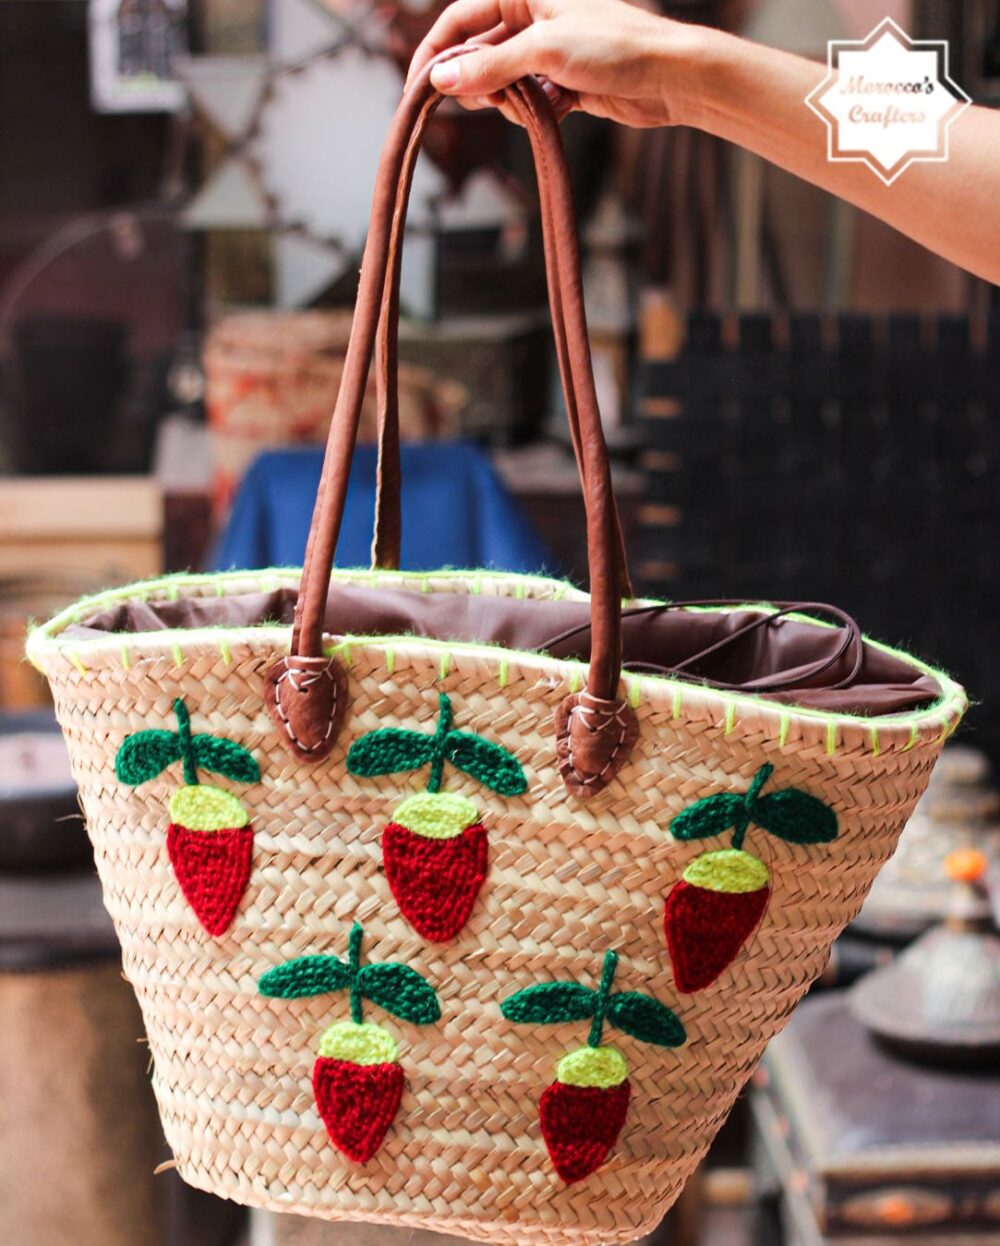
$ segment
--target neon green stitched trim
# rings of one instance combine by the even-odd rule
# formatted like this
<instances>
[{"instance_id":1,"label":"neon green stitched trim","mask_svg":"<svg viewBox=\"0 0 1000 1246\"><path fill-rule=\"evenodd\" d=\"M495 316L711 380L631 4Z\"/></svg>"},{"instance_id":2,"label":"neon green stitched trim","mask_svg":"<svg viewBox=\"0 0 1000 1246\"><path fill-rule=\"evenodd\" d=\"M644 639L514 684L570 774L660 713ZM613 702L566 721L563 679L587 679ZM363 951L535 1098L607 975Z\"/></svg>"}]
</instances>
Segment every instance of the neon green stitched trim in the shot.
<instances>
[{"instance_id":1,"label":"neon green stitched trim","mask_svg":"<svg viewBox=\"0 0 1000 1246\"><path fill-rule=\"evenodd\" d=\"M628 697L629 704L634 710L640 706L642 698L642 692L641 683L638 679L627 681Z\"/></svg>"},{"instance_id":2,"label":"neon green stitched trim","mask_svg":"<svg viewBox=\"0 0 1000 1246\"><path fill-rule=\"evenodd\" d=\"M574 665L569 674L568 681L570 692L574 694L580 691L584 684L584 678L582 673L578 666Z\"/></svg>"},{"instance_id":3,"label":"neon green stitched trim","mask_svg":"<svg viewBox=\"0 0 1000 1246\"><path fill-rule=\"evenodd\" d=\"M779 734L778 739L779 747L784 748L787 744L791 720L790 714L786 711L782 711L779 720Z\"/></svg>"},{"instance_id":4,"label":"neon green stitched trim","mask_svg":"<svg viewBox=\"0 0 1000 1246\"><path fill-rule=\"evenodd\" d=\"M88 669L79 654L75 649L68 653L69 660L81 675L86 676L88 673Z\"/></svg>"},{"instance_id":5,"label":"neon green stitched trim","mask_svg":"<svg viewBox=\"0 0 1000 1246\"><path fill-rule=\"evenodd\" d=\"M910 728L910 737L908 742L904 747L902 751L905 752L910 751L917 744L919 736L919 728L917 723L913 722Z\"/></svg>"},{"instance_id":6,"label":"neon green stitched trim","mask_svg":"<svg viewBox=\"0 0 1000 1246\"><path fill-rule=\"evenodd\" d=\"M499 654L505 653L530 663L537 662L563 669L571 663L529 651L507 650L485 643L445 642L423 637L401 635L389 637L354 637L351 642L375 649L390 645L409 644L432 650L447 644L449 649L499 661ZM967 707L966 694L946 674L870 640L869 643L904 659L937 679L945 691L941 699L922 710L907 714L879 716L878 722L884 727L907 727L913 722L922 723L945 712L961 717ZM236 637L249 643L258 638L280 635L284 639L290 634L289 626L272 624L237 629ZM33 632L29 644L29 656L33 661L40 653L64 651L64 645L56 638L44 637L40 628ZM220 626L173 632L186 642L218 643L220 631L233 631ZM714 695L724 700L731 698L739 705L760 705L773 710L773 703L753 695L711 690ZM800 720L830 721L830 712L795 706L788 714ZM163 630L150 633L134 633L132 637L156 644L166 642L173 633ZM873 722L869 716L841 714L834 721L868 727ZM674 686L673 700L675 717L680 715L684 685ZM79 642L90 650L100 649L106 642L103 637ZM672 685L675 681L650 675L651 686ZM335 652L342 646L325 646L327 654ZM578 690L581 685L579 673L575 671ZM573 671L567 678L572 681Z\"/></svg>"},{"instance_id":7,"label":"neon green stitched trim","mask_svg":"<svg viewBox=\"0 0 1000 1246\"><path fill-rule=\"evenodd\" d=\"M724 736L730 735L735 726L736 718L736 703L730 702L726 705L724 721Z\"/></svg>"},{"instance_id":8,"label":"neon green stitched trim","mask_svg":"<svg viewBox=\"0 0 1000 1246\"><path fill-rule=\"evenodd\" d=\"M258 572L192 573L184 572L137 582L84 596L32 631L50 640L78 619L103 607L133 599L147 601L161 594L165 596L175 585L178 592L186 587L214 592L218 596L228 596L227 590L250 591L260 590L263 576L275 577L278 587L296 587L301 579L301 567L280 567ZM473 575L481 581L512 582L545 590L555 599L574 593L581 602L589 598L565 580L499 571L448 569L436 573L435 578L441 580L466 580ZM381 582L397 586L429 583L430 578L423 572L398 571L389 576L363 568L334 568L330 578L341 582L369 581L376 585ZM135 635L163 635L162 630L154 633L135 633ZM210 631L218 629L204 628L190 631ZM258 628L239 629L253 632Z\"/></svg>"},{"instance_id":9,"label":"neon green stitched trim","mask_svg":"<svg viewBox=\"0 0 1000 1246\"><path fill-rule=\"evenodd\" d=\"M395 651L391 647L387 647L384 654L385 664L388 674L392 675L395 670Z\"/></svg>"},{"instance_id":10,"label":"neon green stitched trim","mask_svg":"<svg viewBox=\"0 0 1000 1246\"><path fill-rule=\"evenodd\" d=\"M127 671L131 669L132 665L130 650L127 644L123 641L120 647L120 653L123 667Z\"/></svg>"},{"instance_id":11,"label":"neon green stitched trim","mask_svg":"<svg viewBox=\"0 0 1000 1246\"><path fill-rule=\"evenodd\" d=\"M828 756L834 755L837 749L838 735L838 725L836 721L832 721L827 724L826 739L826 752Z\"/></svg>"},{"instance_id":12,"label":"neon green stitched trim","mask_svg":"<svg viewBox=\"0 0 1000 1246\"><path fill-rule=\"evenodd\" d=\"M509 661L505 658L501 658L498 665L498 683L500 688L504 688L507 686L509 677Z\"/></svg>"},{"instance_id":13,"label":"neon green stitched trim","mask_svg":"<svg viewBox=\"0 0 1000 1246\"><path fill-rule=\"evenodd\" d=\"M878 728L873 725L869 731L873 756L879 756L881 749Z\"/></svg>"},{"instance_id":14,"label":"neon green stitched trim","mask_svg":"<svg viewBox=\"0 0 1000 1246\"><path fill-rule=\"evenodd\" d=\"M221 657L226 665L231 665L233 660L231 649L228 642L224 636L219 641L219 648Z\"/></svg>"},{"instance_id":15,"label":"neon green stitched trim","mask_svg":"<svg viewBox=\"0 0 1000 1246\"><path fill-rule=\"evenodd\" d=\"M180 643L176 642L172 645L171 650L172 656L175 666L182 667L185 661Z\"/></svg>"},{"instance_id":16,"label":"neon green stitched trim","mask_svg":"<svg viewBox=\"0 0 1000 1246\"><path fill-rule=\"evenodd\" d=\"M449 672L451 664L451 656L450 652L446 651L440 655L438 676L439 680L444 680L447 676Z\"/></svg>"},{"instance_id":17,"label":"neon green stitched trim","mask_svg":"<svg viewBox=\"0 0 1000 1246\"><path fill-rule=\"evenodd\" d=\"M683 691L681 686L677 686L673 691L671 713L674 720L678 719L681 714L683 706Z\"/></svg>"},{"instance_id":18,"label":"neon green stitched trim","mask_svg":"<svg viewBox=\"0 0 1000 1246\"><path fill-rule=\"evenodd\" d=\"M180 595L180 586L175 583L168 584L167 593L168 599L171 601L177 601Z\"/></svg>"},{"instance_id":19,"label":"neon green stitched trim","mask_svg":"<svg viewBox=\"0 0 1000 1246\"><path fill-rule=\"evenodd\" d=\"M166 591L167 584L197 588L224 596L229 592L252 591L260 586L260 573L232 572L221 575L181 574L111 590L85 598L29 633L28 654L33 663L46 652L66 652L66 645L58 639L59 633L71 624L73 611L85 614L125 600L139 598L146 600ZM904 714L882 716L877 720L883 727L921 724L943 713L958 719L968 706L964 692L946 673L886 644L866 638L867 644L934 678L942 688L942 696L931 706ZM545 577L517 576L510 573L475 571L476 578L517 585L523 598L525 585L535 586L550 595L574 596L576 600L587 601L587 596L565 582ZM488 658L499 653L564 669L567 664L535 653L507 650L484 644L437 641L420 637L422 648L433 649L445 645L454 652L468 652ZM234 630L220 627L196 629L132 634L133 644L141 638L156 647L172 639L218 643L219 632ZM235 635L248 642L277 633L287 636L290 630L286 625L260 625L236 630ZM367 570L336 569L333 577L340 582L376 582L380 577ZM737 705L764 705L773 709L773 704L754 694L713 692L724 700L733 699ZM356 638L356 642L373 647L416 642L411 636ZM826 711L793 707L796 720L831 721L831 715ZM398 584L420 584L429 580L425 573L397 572L391 582ZM301 576L301 568L279 568L271 572L293 588ZM466 580L471 573L456 569L436 573L438 581ZM835 715L835 721L871 726L872 718L860 715ZM99 651L107 642L103 637L76 642L88 652ZM833 628L831 624L805 616L792 616L815 627ZM650 689L675 683L671 679L650 675ZM747 603L717 611L724 614L768 603ZM708 613L713 607L689 609Z\"/></svg>"}]
</instances>

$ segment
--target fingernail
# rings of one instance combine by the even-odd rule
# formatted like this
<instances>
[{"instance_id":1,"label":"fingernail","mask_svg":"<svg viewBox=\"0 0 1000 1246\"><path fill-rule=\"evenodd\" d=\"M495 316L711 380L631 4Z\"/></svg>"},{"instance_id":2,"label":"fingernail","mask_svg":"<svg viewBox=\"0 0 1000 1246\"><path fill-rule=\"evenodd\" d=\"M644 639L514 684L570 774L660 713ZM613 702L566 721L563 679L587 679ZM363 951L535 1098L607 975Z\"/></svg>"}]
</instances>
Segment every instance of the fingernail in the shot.
<instances>
[{"instance_id":1,"label":"fingernail","mask_svg":"<svg viewBox=\"0 0 1000 1246\"><path fill-rule=\"evenodd\" d=\"M545 78L540 80L541 87L549 102L554 104L562 96L562 91L560 87L549 79Z\"/></svg>"},{"instance_id":2,"label":"fingernail","mask_svg":"<svg viewBox=\"0 0 1000 1246\"><path fill-rule=\"evenodd\" d=\"M451 60L434 66L431 73L431 82L437 89L448 89L453 88L459 83L460 71L457 61Z\"/></svg>"}]
</instances>

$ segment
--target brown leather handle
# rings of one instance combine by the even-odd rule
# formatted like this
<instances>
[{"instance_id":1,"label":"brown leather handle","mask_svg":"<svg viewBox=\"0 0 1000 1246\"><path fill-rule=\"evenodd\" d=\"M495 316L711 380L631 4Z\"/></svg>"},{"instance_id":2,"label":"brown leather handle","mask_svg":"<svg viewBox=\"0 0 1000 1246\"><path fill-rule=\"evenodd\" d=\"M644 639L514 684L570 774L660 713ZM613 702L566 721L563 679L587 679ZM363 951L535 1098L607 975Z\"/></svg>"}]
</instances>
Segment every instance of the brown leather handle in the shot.
<instances>
[{"instance_id":1,"label":"brown leather handle","mask_svg":"<svg viewBox=\"0 0 1000 1246\"><path fill-rule=\"evenodd\" d=\"M399 298L403 227L423 130L436 100L422 116L409 142L397 195L389 254L389 270L380 316L375 360L378 425L378 457L374 536L371 551L372 569L395 569L399 567L402 528L400 500L401 486L398 392L398 350ZM573 394L573 382L568 363L569 349L565 323L558 300L560 284L552 248L546 249L547 276L554 338L564 392ZM615 505L616 543L616 562L620 582L619 595L624 598L633 597L620 519ZM567 400L567 420L580 476L586 488L586 463L583 456L579 415L575 404ZM540 210L545 232L551 236L556 232L545 181L539 183ZM462 54L462 47L447 52L443 58Z\"/></svg>"},{"instance_id":2,"label":"brown leather handle","mask_svg":"<svg viewBox=\"0 0 1000 1246\"><path fill-rule=\"evenodd\" d=\"M386 281L379 321L375 361L377 405L378 450L374 532L371 553L372 568L390 570L399 568L402 527L401 514L401 479L398 386L398 348L399 302L403 230L414 171L425 125L437 102L431 97L419 117L406 151L396 201L389 244L389 274Z\"/></svg>"},{"instance_id":3,"label":"brown leather handle","mask_svg":"<svg viewBox=\"0 0 1000 1246\"><path fill-rule=\"evenodd\" d=\"M317 758L329 751L344 704L343 678L334 678L322 652L325 606L371 356L378 336L382 418L381 487L392 509L381 513L374 549L384 540L390 550L398 532L398 420L395 409L395 326L398 309L398 266L410 173L424 125L440 98L430 84L429 65L405 95L393 120L380 163L353 324L309 536L293 626L290 657L269 673L269 705L298 755ZM591 655L586 692L567 698L557 716L557 750L566 785L583 796L599 791L617 771L635 738L634 714L618 697L621 666L621 612L623 591L627 588L620 527L612 493L609 464L592 376L569 179L556 120L537 81L527 78L507 88L506 98L527 130L538 174L550 301L568 414L584 492L591 588Z\"/></svg>"}]
</instances>

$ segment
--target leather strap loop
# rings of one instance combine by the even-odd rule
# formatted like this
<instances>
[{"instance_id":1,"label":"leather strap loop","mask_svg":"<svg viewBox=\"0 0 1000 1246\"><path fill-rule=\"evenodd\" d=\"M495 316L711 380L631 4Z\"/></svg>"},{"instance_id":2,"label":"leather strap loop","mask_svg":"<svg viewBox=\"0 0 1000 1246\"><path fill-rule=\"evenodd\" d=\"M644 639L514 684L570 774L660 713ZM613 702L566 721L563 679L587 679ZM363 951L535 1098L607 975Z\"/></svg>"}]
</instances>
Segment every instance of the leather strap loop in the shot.
<instances>
[{"instance_id":1,"label":"leather strap loop","mask_svg":"<svg viewBox=\"0 0 1000 1246\"><path fill-rule=\"evenodd\" d=\"M826 603L777 601L756 606L730 599L697 599L630 607L622 611L623 620L692 608L736 608L746 618L736 630L729 632L672 666L643 661L632 661L624 664L628 671L686 680L723 690L769 694L819 687L835 690L853 687L859 676L864 659L863 637L859 626L851 615ZM792 671L780 671L739 682L729 682L713 676L709 678L698 672L706 660L793 614L813 616L827 614L837 621L841 635L837 647L831 654L804 665L796 665ZM565 656L575 648L568 643L586 638L591 630L588 622L560 633L541 643L538 648L555 656ZM836 677L844 659L851 662L847 672Z\"/></svg>"}]
</instances>

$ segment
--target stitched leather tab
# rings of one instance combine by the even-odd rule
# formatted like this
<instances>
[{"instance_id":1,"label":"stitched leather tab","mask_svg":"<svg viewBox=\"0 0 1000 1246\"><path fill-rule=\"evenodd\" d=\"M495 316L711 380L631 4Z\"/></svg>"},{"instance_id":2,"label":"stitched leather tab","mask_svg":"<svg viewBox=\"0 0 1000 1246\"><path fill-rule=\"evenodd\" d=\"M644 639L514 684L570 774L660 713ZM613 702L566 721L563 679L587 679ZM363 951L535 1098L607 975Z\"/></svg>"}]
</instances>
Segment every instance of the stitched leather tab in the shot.
<instances>
[{"instance_id":1,"label":"stitched leather tab","mask_svg":"<svg viewBox=\"0 0 1000 1246\"><path fill-rule=\"evenodd\" d=\"M266 672L264 698L268 712L278 728L282 740L292 754L304 761L317 761L326 757L333 748L347 708L347 679L344 669L334 658L289 656L276 661Z\"/></svg>"},{"instance_id":2,"label":"stitched leather tab","mask_svg":"<svg viewBox=\"0 0 1000 1246\"><path fill-rule=\"evenodd\" d=\"M565 697L556 712L556 751L558 764L567 790L572 794L585 799L606 787L625 763L638 737L638 722L634 709L625 701L611 701L595 697L585 691Z\"/></svg>"}]
</instances>

